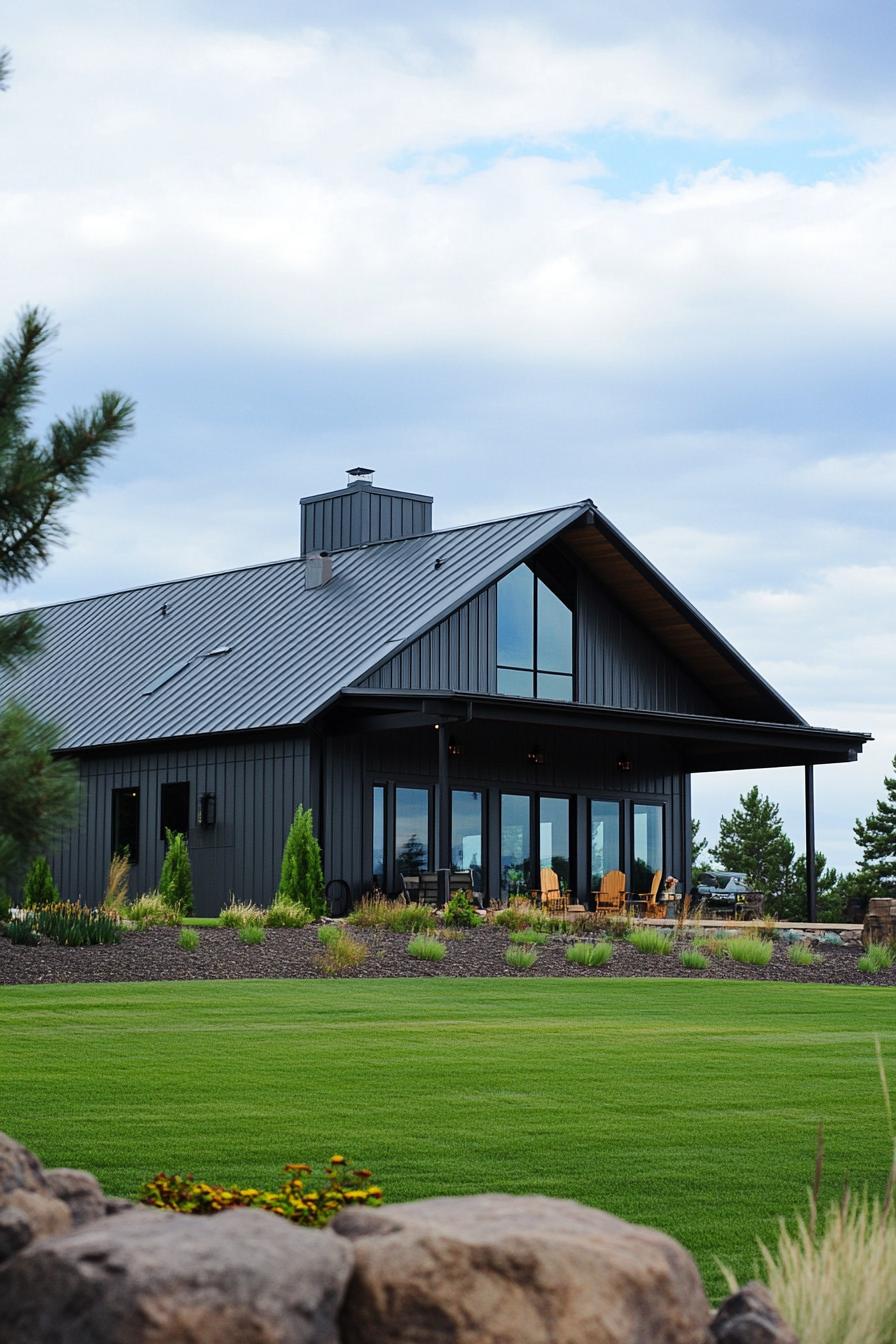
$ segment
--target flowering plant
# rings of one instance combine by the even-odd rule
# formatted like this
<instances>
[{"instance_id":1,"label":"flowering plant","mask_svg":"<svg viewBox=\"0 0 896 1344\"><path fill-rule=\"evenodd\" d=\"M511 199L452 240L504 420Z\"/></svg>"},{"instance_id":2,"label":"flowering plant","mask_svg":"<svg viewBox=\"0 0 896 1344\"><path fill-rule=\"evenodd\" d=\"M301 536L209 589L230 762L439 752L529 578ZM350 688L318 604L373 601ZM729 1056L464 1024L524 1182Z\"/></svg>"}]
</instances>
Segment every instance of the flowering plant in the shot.
<instances>
[{"instance_id":1,"label":"flowering plant","mask_svg":"<svg viewBox=\"0 0 896 1344\"><path fill-rule=\"evenodd\" d=\"M238 1207L261 1208L306 1227L322 1227L342 1208L361 1205L377 1207L384 1201L381 1187L371 1183L372 1173L367 1168L349 1169L342 1154L334 1154L324 1168L323 1180L312 1180L313 1168L305 1163L288 1164L283 1168L289 1177L276 1191L265 1191L250 1187L226 1187L195 1180L191 1175L184 1177L159 1173L143 1186L139 1196L140 1202L159 1208L189 1214L207 1215Z\"/></svg>"}]
</instances>

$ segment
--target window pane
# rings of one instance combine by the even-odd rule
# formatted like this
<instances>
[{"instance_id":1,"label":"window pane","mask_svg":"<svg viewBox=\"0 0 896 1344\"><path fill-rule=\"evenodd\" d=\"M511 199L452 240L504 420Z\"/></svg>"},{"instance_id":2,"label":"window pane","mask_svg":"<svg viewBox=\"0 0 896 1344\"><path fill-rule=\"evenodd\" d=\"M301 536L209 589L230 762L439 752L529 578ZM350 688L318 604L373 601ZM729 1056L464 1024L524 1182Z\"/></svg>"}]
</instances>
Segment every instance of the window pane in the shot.
<instances>
[{"instance_id":1,"label":"window pane","mask_svg":"<svg viewBox=\"0 0 896 1344\"><path fill-rule=\"evenodd\" d=\"M453 871L471 871L474 891L482 891L483 834L482 821L482 795L478 792L454 790L452 794L451 835L451 866Z\"/></svg>"},{"instance_id":2,"label":"window pane","mask_svg":"<svg viewBox=\"0 0 896 1344\"><path fill-rule=\"evenodd\" d=\"M534 621L534 576L527 566L520 565L499 581L497 587L498 619L497 664L531 669L534 665L533 631Z\"/></svg>"},{"instance_id":3,"label":"window pane","mask_svg":"<svg viewBox=\"0 0 896 1344\"><path fill-rule=\"evenodd\" d=\"M638 893L649 891L654 874L658 868L662 873L664 866L663 841L663 809L661 805L635 803L633 808L634 868L634 888Z\"/></svg>"},{"instance_id":4,"label":"window pane","mask_svg":"<svg viewBox=\"0 0 896 1344\"><path fill-rule=\"evenodd\" d=\"M513 895L528 895L530 890L530 805L529 796L501 794L501 889L502 901Z\"/></svg>"},{"instance_id":5,"label":"window pane","mask_svg":"<svg viewBox=\"0 0 896 1344\"><path fill-rule=\"evenodd\" d=\"M556 596L540 579L538 585L538 617L537 666L540 671L572 673L573 615L569 607Z\"/></svg>"},{"instance_id":6,"label":"window pane","mask_svg":"<svg viewBox=\"0 0 896 1344\"><path fill-rule=\"evenodd\" d=\"M190 823L190 782L175 782L160 785L160 839L166 842L166 832L169 830L175 833L188 835Z\"/></svg>"},{"instance_id":7,"label":"window pane","mask_svg":"<svg viewBox=\"0 0 896 1344\"><path fill-rule=\"evenodd\" d=\"M406 876L412 876L428 869L429 805L429 791L425 789L407 788L395 788L395 853L398 872Z\"/></svg>"},{"instance_id":8,"label":"window pane","mask_svg":"<svg viewBox=\"0 0 896 1344\"><path fill-rule=\"evenodd\" d=\"M533 672L499 667L497 671L497 693L532 698L533 696Z\"/></svg>"},{"instance_id":9,"label":"window pane","mask_svg":"<svg viewBox=\"0 0 896 1344\"><path fill-rule=\"evenodd\" d=\"M381 889L384 885L385 875L384 859L385 847L385 828L384 795L385 791L383 786L374 786L372 792L372 851L371 855L373 880Z\"/></svg>"},{"instance_id":10,"label":"window pane","mask_svg":"<svg viewBox=\"0 0 896 1344\"><path fill-rule=\"evenodd\" d=\"M598 891L602 879L606 873L621 868L620 845L620 804L616 802L597 800L591 800L591 890Z\"/></svg>"},{"instance_id":11,"label":"window pane","mask_svg":"<svg viewBox=\"0 0 896 1344\"><path fill-rule=\"evenodd\" d=\"M570 891L570 804L568 799L543 797L539 800L540 856L540 868L551 868L559 880L561 891Z\"/></svg>"},{"instance_id":12,"label":"window pane","mask_svg":"<svg viewBox=\"0 0 896 1344\"><path fill-rule=\"evenodd\" d=\"M131 864L139 863L139 788L125 788L112 790L112 855L125 854Z\"/></svg>"},{"instance_id":13,"label":"window pane","mask_svg":"<svg viewBox=\"0 0 896 1344\"><path fill-rule=\"evenodd\" d=\"M573 676L539 672L537 676L537 694L538 698L568 701L572 701L573 695Z\"/></svg>"}]
</instances>

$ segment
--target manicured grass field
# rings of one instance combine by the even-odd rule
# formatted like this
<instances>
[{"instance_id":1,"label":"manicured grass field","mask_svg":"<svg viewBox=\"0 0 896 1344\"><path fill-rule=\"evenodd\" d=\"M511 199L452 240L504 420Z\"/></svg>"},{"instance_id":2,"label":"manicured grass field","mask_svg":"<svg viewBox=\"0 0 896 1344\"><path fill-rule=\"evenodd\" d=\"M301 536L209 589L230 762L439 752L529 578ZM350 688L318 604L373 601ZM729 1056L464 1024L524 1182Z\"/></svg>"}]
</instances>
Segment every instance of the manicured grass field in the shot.
<instances>
[{"instance_id":1,"label":"manicured grass field","mask_svg":"<svg viewBox=\"0 0 896 1344\"><path fill-rule=\"evenodd\" d=\"M392 1202L434 1194L502 1190L573 1197L672 1232L696 1254L713 1294L721 1290L716 1253L744 1274L754 1262L754 1237L774 1235L776 1216L802 1204L812 1169L818 1121L825 1120L827 1192L834 1194L847 1171L852 1182L882 1186L890 1156L872 1039L879 1032L892 1080L896 1083L896 999L890 989L676 980L431 980L206 982L23 987L0 990L0 1126L34 1149L47 1164L90 1167L112 1193L133 1194L143 1179L161 1169L256 1185L277 1180L283 1162L322 1159L337 1150L372 1168Z\"/></svg>"}]
</instances>

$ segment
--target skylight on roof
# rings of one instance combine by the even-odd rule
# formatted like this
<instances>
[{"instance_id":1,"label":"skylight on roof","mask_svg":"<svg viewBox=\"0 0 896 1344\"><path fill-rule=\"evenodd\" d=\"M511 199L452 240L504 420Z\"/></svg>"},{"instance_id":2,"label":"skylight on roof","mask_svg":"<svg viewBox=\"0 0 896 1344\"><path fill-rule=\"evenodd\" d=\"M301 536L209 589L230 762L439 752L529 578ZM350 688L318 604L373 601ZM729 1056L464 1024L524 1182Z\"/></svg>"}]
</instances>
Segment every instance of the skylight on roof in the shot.
<instances>
[{"instance_id":1,"label":"skylight on roof","mask_svg":"<svg viewBox=\"0 0 896 1344\"><path fill-rule=\"evenodd\" d=\"M142 693L145 697L153 694L188 668L192 662L193 658L187 658L175 664L169 665Z\"/></svg>"}]
</instances>

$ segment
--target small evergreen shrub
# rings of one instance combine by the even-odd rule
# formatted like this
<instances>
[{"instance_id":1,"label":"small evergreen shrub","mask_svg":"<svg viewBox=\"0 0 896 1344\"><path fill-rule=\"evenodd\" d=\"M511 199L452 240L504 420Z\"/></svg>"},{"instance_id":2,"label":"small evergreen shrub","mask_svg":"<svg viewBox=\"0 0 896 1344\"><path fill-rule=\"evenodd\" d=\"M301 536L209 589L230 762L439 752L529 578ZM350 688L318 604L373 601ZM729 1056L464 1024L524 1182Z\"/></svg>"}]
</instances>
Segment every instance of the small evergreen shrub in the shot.
<instances>
[{"instance_id":1,"label":"small evergreen shrub","mask_svg":"<svg viewBox=\"0 0 896 1344\"><path fill-rule=\"evenodd\" d=\"M544 945L549 941L549 934L532 929L517 930L511 931L508 936L511 943L519 944Z\"/></svg>"},{"instance_id":2,"label":"small evergreen shrub","mask_svg":"<svg viewBox=\"0 0 896 1344\"><path fill-rule=\"evenodd\" d=\"M2 925L2 933L11 943L22 946L36 946L40 940L33 916L25 915L8 921Z\"/></svg>"},{"instance_id":3,"label":"small evergreen shrub","mask_svg":"<svg viewBox=\"0 0 896 1344\"><path fill-rule=\"evenodd\" d=\"M444 924L449 927L463 927L470 928L480 924L482 920L475 910L472 900L465 891L457 891L450 898L445 906L444 913Z\"/></svg>"},{"instance_id":4,"label":"small evergreen shrub","mask_svg":"<svg viewBox=\"0 0 896 1344\"><path fill-rule=\"evenodd\" d=\"M282 860L280 880L275 899L300 903L318 919L326 913L324 897L324 882L320 847L313 831L313 818L311 810L299 805L285 842Z\"/></svg>"},{"instance_id":5,"label":"small evergreen shrub","mask_svg":"<svg viewBox=\"0 0 896 1344\"><path fill-rule=\"evenodd\" d=\"M670 936L658 930L644 928L640 929L634 929L626 935L626 940L637 950L643 954L650 955L670 955L673 949L673 941Z\"/></svg>"},{"instance_id":6,"label":"small evergreen shrub","mask_svg":"<svg viewBox=\"0 0 896 1344\"><path fill-rule=\"evenodd\" d=\"M259 925L266 917L265 912L258 906L250 902L237 902L232 895L229 904L222 908L219 915L221 926L229 928L242 928L248 925Z\"/></svg>"},{"instance_id":7,"label":"small evergreen shrub","mask_svg":"<svg viewBox=\"0 0 896 1344\"><path fill-rule=\"evenodd\" d=\"M446 948L440 940L430 934L423 933L417 935L410 940L407 946L408 954L416 958L440 963L446 955Z\"/></svg>"},{"instance_id":8,"label":"small evergreen shrub","mask_svg":"<svg viewBox=\"0 0 896 1344\"><path fill-rule=\"evenodd\" d=\"M591 967L597 967L605 965L609 962L613 954L613 948L611 943L607 941L601 941L594 943L581 942L570 945L566 950L566 960L571 963Z\"/></svg>"},{"instance_id":9,"label":"small evergreen shrub","mask_svg":"<svg viewBox=\"0 0 896 1344\"><path fill-rule=\"evenodd\" d=\"M529 970L535 965L537 958L537 952L526 947L517 945L510 945L505 952L505 962L514 970Z\"/></svg>"},{"instance_id":10,"label":"small evergreen shrub","mask_svg":"<svg viewBox=\"0 0 896 1344\"><path fill-rule=\"evenodd\" d=\"M788 947L787 958L790 964L800 967L810 967L822 964L823 956L802 944L793 944Z\"/></svg>"},{"instance_id":11,"label":"small evergreen shrub","mask_svg":"<svg viewBox=\"0 0 896 1344\"><path fill-rule=\"evenodd\" d=\"M166 830L167 848L159 881L159 894L164 902L180 915L191 915L193 910L191 867L186 837L182 833Z\"/></svg>"},{"instance_id":12,"label":"small evergreen shrub","mask_svg":"<svg viewBox=\"0 0 896 1344\"><path fill-rule=\"evenodd\" d=\"M22 901L23 906L28 909L35 909L60 902L60 894L54 882L48 861L41 855L34 860L29 869L23 886Z\"/></svg>"},{"instance_id":13,"label":"small evergreen shrub","mask_svg":"<svg viewBox=\"0 0 896 1344\"><path fill-rule=\"evenodd\" d=\"M182 928L178 940L178 945L182 950L192 952L198 950L200 939L200 935L195 929L189 928Z\"/></svg>"},{"instance_id":14,"label":"small evergreen shrub","mask_svg":"<svg viewBox=\"0 0 896 1344\"><path fill-rule=\"evenodd\" d=\"M258 945L264 942L265 936L265 928L259 924L246 924L238 929L240 939L244 944L251 945Z\"/></svg>"},{"instance_id":15,"label":"small evergreen shrub","mask_svg":"<svg viewBox=\"0 0 896 1344\"><path fill-rule=\"evenodd\" d=\"M707 957L697 949L691 948L682 951L680 957L681 964L687 969L701 971L707 969L709 962Z\"/></svg>"},{"instance_id":16,"label":"small evergreen shrub","mask_svg":"<svg viewBox=\"0 0 896 1344\"><path fill-rule=\"evenodd\" d=\"M760 967L767 966L773 957L773 945L770 941L749 935L743 935L729 940L727 944L727 951L731 958L738 963Z\"/></svg>"},{"instance_id":17,"label":"small evergreen shrub","mask_svg":"<svg viewBox=\"0 0 896 1344\"><path fill-rule=\"evenodd\" d=\"M92 909L73 902L59 902L52 905L37 909L33 916L35 929L60 945L74 947L118 943L121 938L121 918L113 912L100 909Z\"/></svg>"},{"instance_id":18,"label":"small evergreen shrub","mask_svg":"<svg viewBox=\"0 0 896 1344\"><path fill-rule=\"evenodd\" d=\"M181 916L177 910L172 908L155 892L149 892L140 896L126 906L123 912L125 918L141 929L162 925L173 926L179 925Z\"/></svg>"},{"instance_id":19,"label":"small evergreen shrub","mask_svg":"<svg viewBox=\"0 0 896 1344\"><path fill-rule=\"evenodd\" d=\"M314 916L302 903L294 901L275 900L266 913L264 919L266 926L274 928L302 928L314 922Z\"/></svg>"},{"instance_id":20,"label":"small evergreen shrub","mask_svg":"<svg viewBox=\"0 0 896 1344\"><path fill-rule=\"evenodd\" d=\"M863 955L859 957L857 964L860 970L868 974L877 974L884 970L891 968L896 960L896 954L886 944L870 942Z\"/></svg>"}]
</instances>

